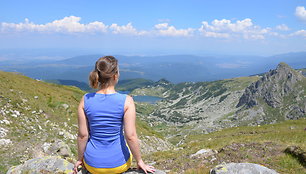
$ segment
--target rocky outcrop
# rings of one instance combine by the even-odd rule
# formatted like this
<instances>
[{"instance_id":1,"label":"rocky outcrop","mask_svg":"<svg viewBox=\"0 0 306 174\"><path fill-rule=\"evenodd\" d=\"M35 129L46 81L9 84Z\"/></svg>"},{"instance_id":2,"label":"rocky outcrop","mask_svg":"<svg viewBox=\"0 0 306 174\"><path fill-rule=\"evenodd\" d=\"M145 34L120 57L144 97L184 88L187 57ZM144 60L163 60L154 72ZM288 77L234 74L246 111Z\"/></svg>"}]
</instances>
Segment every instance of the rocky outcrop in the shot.
<instances>
[{"instance_id":1,"label":"rocky outcrop","mask_svg":"<svg viewBox=\"0 0 306 174\"><path fill-rule=\"evenodd\" d=\"M277 172L273 170L263 166L257 164L249 163L229 163L227 164L222 164L217 166L210 171L210 174L277 174Z\"/></svg>"},{"instance_id":2,"label":"rocky outcrop","mask_svg":"<svg viewBox=\"0 0 306 174\"><path fill-rule=\"evenodd\" d=\"M301 147L295 146L290 146L286 148L284 152L289 154L298 159L301 164L306 168L306 153Z\"/></svg>"},{"instance_id":3,"label":"rocky outcrop","mask_svg":"<svg viewBox=\"0 0 306 174\"><path fill-rule=\"evenodd\" d=\"M58 156L45 156L47 157L35 158L27 161L23 164L19 165L15 167L11 167L8 171L7 174L21 174L25 173L30 174L37 174L41 173L48 174L66 174L71 173L73 168L73 164L65 160Z\"/></svg>"},{"instance_id":4,"label":"rocky outcrop","mask_svg":"<svg viewBox=\"0 0 306 174\"><path fill-rule=\"evenodd\" d=\"M66 160L63 159L59 156L45 156L47 157L35 158L27 161L23 164L16 166L12 167L8 170L6 174L25 174L23 173L32 174L42 174L40 173L47 174L69 174L73 172L73 169L74 165ZM127 171L123 173L125 174L142 174L145 172L135 169L132 168ZM82 169L77 173L80 174L91 174L86 169ZM160 170L156 170L155 174L166 174L165 172Z\"/></svg>"},{"instance_id":5,"label":"rocky outcrop","mask_svg":"<svg viewBox=\"0 0 306 174\"><path fill-rule=\"evenodd\" d=\"M142 154L148 154L159 151L165 151L173 149L174 147L169 141L165 140L162 139L155 136L140 136L139 143L141 148L140 149Z\"/></svg>"},{"instance_id":6,"label":"rocky outcrop","mask_svg":"<svg viewBox=\"0 0 306 174\"><path fill-rule=\"evenodd\" d=\"M305 92L306 88L305 85L306 79L301 73L296 71L286 64L281 62L277 67L277 68L266 73L257 81L253 83L248 87L245 90L238 103L235 107L242 107L240 111L244 111L248 110L248 113L243 113L251 118L245 119L248 120L254 119L256 115L263 118L257 118L261 123L260 119L264 120L268 120L266 116L270 117L274 117L273 120L296 119L300 118L305 116L306 112L306 101ZM271 118L269 123L273 123ZM259 106L256 109L255 106Z\"/></svg>"},{"instance_id":7,"label":"rocky outcrop","mask_svg":"<svg viewBox=\"0 0 306 174\"><path fill-rule=\"evenodd\" d=\"M277 68L268 72L263 75L261 79L253 83L248 87L246 88L244 93L241 97L236 107L241 107L239 106L245 105L248 109L258 104L258 99L260 98L264 100L268 105L274 108L282 106L283 101L283 97L288 95L294 92L301 93L295 87L296 83L304 79L303 75L297 72L288 65L284 63L280 63Z\"/></svg>"},{"instance_id":8,"label":"rocky outcrop","mask_svg":"<svg viewBox=\"0 0 306 174\"><path fill-rule=\"evenodd\" d=\"M49 143L45 142L42 146L42 148L43 152L49 155L58 155L64 157L71 157L72 155L72 153L69 146L67 144L60 140L56 140L56 141L52 143Z\"/></svg>"}]
</instances>

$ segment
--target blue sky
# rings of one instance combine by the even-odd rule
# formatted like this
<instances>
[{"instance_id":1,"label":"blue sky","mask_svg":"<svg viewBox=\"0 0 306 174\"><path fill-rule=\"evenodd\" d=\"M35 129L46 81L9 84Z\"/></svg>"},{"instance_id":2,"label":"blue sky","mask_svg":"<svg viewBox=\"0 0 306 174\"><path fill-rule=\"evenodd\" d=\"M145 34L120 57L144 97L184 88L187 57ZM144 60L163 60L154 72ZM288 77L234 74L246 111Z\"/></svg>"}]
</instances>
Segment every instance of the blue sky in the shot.
<instances>
[{"instance_id":1,"label":"blue sky","mask_svg":"<svg viewBox=\"0 0 306 174\"><path fill-rule=\"evenodd\" d=\"M298 0L187 0L128 0L114 0L110 1L98 0L87 1L73 0L53 0L35 1L31 0L23 1L10 0L12 1L0 1L0 49L12 49L19 48L36 49L43 48L82 49L93 52L119 54L155 55L164 54L225 54L270 55L291 52L306 51L306 1Z\"/></svg>"}]
</instances>

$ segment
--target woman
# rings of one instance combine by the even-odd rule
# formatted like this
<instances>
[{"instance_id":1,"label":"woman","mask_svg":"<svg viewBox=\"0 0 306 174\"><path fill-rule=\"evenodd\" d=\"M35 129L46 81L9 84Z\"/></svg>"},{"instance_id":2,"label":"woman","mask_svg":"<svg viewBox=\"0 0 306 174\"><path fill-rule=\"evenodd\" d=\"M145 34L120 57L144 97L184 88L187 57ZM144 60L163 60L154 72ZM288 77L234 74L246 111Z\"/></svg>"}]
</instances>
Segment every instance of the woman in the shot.
<instances>
[{"instance_id":1,"label":"woman","mask_svg":"<svg viewBox=\"0 0 306 174\"><path fill-rule=\"evenodd\" d=\"M115 85L117 84L119 77L118 61L112 56L106 56L97 60L94 71L91 72L89 78L90 86L98 90L97 92L85 94L81 100L78 109L78 119L79 131L77 140L78 144L78 159L74 166L74 173L77 173L77 168L81 165L94 174L107 173L107 174L124 172L130 168L133 155L136 160L138 169L142 169L145 173L156 171L153 167L145 164L141 157L135 125L136 115L133 98L125 94L121 94L115 91Z\"/></svg>"}]
</instances>

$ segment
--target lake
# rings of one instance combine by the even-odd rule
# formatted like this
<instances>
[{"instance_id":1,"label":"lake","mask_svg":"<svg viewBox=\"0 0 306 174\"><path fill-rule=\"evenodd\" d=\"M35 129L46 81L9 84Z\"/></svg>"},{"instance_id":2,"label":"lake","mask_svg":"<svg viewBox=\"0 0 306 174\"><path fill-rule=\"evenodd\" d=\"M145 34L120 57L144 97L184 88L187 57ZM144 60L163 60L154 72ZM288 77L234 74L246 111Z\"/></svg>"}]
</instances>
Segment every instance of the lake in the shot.
<instances>
[{"instance_id":1,"label":"lake","mask_svg":"<svg viewBox=\"0 0 306 174\"><path fill-rule=\"evenodd\" d=\"M164 98L153 96L133 96L133 99L137 102L144 102L152 104L154 104L159 101L163 99Z\"/></svg>"},{"instance_id":2,"label":"lake","mask_svg":"<svg viewBox=\"0 0 306 174\"><path fill-rule=\"evenodd\" d=\"M143 102L147 103L154 104L159 101L163 99L164 98L153 96L146 96L137 95L133 96L134 101L139 102ZM120 93L124 94L128 94L131 92L129 91L117 91Z\"/></svg>"}]
</instances>

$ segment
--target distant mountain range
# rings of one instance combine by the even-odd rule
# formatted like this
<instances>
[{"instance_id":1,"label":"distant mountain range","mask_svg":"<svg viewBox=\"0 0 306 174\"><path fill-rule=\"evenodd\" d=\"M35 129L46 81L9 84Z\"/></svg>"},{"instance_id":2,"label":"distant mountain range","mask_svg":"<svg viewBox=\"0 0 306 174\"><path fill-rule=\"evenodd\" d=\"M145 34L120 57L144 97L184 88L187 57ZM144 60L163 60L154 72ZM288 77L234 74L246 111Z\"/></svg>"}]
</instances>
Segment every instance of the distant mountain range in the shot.
<instances>
[{"instance_id":1,"label":"distant mountain range","mask_svg":"<svg viewBox=\"0 0 306 174\"><path fill-rule=\"evenodd\" d=\"M306 78L300 72L293 69L285 63L280 63L276 68L260 76L241 77L210 82L188 82L176 84L172 84L164 81L163 85L157 84L142 88L135 89L130 95L151 95L165 98L158 103L154 110L149 113L146 119L151 120L153 127L159 127L166 123L176 128L182 126L178 134L192 134L201 132L208 133L223 128L230 127L269 124L289 119L298 119L306 116Z\"/></svg>"},{"instance_id":2,"label":"distant mountain range","mask_svg":"<svg viewBox=\"0 0 306 174\"><path fill-rule=\"evenodd\" d=\"M256 56L204 56L182 55L147 56L132 56L114 55L119 61L121 73L121 80L140 78L156 81L162 78L165 78L173 83L186 82L210 81L224 79L261 73L268 71L276 66L280 62L285 62L294 68L306 68L306 52L299 52L297 53L287 53L268 57ZM0 62L0 69L6 71L16 71L32 78L41 79L50 79L73 80L87 83L89 72L93 69L95 61L103 55L86 55L74 57L63 60L51 61L53 60L43 61L35 60L31 61L14 63L10 62Z\"/></svg>"}]
</instances>

